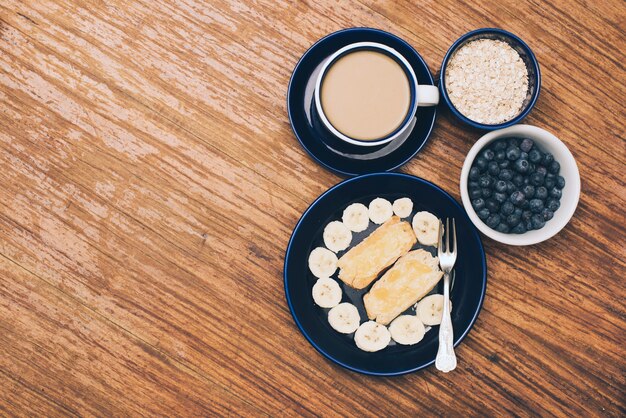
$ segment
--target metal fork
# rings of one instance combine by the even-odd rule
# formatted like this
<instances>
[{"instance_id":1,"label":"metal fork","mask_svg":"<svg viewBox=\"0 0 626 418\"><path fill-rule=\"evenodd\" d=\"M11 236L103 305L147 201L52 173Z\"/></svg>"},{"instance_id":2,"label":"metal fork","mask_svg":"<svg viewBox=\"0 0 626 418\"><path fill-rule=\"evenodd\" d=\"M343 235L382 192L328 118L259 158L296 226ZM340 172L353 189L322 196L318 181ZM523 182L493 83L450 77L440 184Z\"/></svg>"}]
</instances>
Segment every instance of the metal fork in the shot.
<instances>
[{"instance_id":1,"label":"metal fork","mask_svg":"<svg viewBox=\"0 0 626 418\"><path fill-rule=\"evenodd\" d=\"M450 232L449 218L446 218L446 227L444 232L443 225L440 221L439 230L438 253L439 262L444 274L444 302L443 307L442 320L439 331L439 346L435 363L437 369L446 373L455 369L457 364L456 358L453 345L453 331L450 313L450 301L449 297L450 289L450 274L454 266L457 256L456 230L454 217L452 220L452 232ZM444 233L446 237L445 244L445 252L443 246L443 241ZM452 233L452 248L450 245L450 233Z\"/></svg>"}]
</instances>

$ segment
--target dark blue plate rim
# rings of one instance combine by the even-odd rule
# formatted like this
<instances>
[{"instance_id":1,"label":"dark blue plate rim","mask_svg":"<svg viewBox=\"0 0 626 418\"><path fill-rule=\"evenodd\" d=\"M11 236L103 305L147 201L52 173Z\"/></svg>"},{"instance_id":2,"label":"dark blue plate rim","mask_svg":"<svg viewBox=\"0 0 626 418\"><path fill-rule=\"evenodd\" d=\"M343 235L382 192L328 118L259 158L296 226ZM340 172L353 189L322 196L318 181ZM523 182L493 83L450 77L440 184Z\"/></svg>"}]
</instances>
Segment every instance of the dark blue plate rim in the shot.
<instances>
[{"instance_id":1,"label":"dark blue plate rim","mask_svg":"<svg viewBox=\"0 0 626 418\"><path fill-rule=\"evenodd\" d=\"M366 27L352 27L334 32L327 35L317 41L310 47L306 51L298 61L292 72L288 86L287 97L286 96L287 111L291 128L298 141L310 157L319 164L334 173L346 177L360 176L365 174L346 171L330 165L321 160L306 146L293 122L291 106L290 105L290 99L292 91L292 83L295 75L301 64L314 49L321 43L327 39L347 32L358 31L370 31L384 34L392 37L406 46L411 50L428 71L428 77L431 85L436 85L430 69L420 54L409 43L397 36L389 32L374 28ZM419 145L415 151L400 163L385 170L387 172L393 171L404 165L420 152L430 138L434 127L437 116L437 106L435 106L434 112L430 126L423 142Z\"/></svg>"},{"instance_id":2,"label":"dark blue plate rim","mask_svg":"<svg viewBox=\"0 0 626 418\"><path fill-rule=\"evenodd\" d=\"M452 204L458 208L463 214L465 212L464 208L448 193L440 187L431 182L416 176L402 173L395 173L384 172L380 173L372 173L350 178L343 181L333 186L319 196L305 211L300 218L291 235L289 241L285 254L283 269L283 276L285 295L291 314L297 326L302 334L313 347L321 354L329 360L349 370L366 375L377 376L398 376L421 370L435 363L435 358L425 363L409 369L389 373L383 372L373 372L346 364L338 360L323 350L307 333L302 326L294 311L291 299L289 295L286 268L294 238L301 224L311 210L329 193L354 181L358 181L368 177L385 176L394 176L408 178L412 180L420 182L440 192L450 200ZM486 293L487 277L487 271L486 256L480 236L476 228L472 228L472 234L479 244L479 249L482 256L482 271L483 271L481 295L479 303L468 326L460 336L454 342L455 347L459 345L473 327L477 319L482 307ZM470 221L469 225L474 225Z\"/></svg>"}]
</instances>

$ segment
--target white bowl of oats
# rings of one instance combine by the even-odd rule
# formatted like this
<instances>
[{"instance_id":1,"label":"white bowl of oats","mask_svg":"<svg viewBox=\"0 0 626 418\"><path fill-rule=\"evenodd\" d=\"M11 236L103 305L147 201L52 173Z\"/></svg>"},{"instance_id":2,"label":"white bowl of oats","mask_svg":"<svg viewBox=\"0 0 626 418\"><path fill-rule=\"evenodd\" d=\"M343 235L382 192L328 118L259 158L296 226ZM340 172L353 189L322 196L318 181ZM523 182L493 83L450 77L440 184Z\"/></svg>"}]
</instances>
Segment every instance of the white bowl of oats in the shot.
<instances>
[{"instance_id":1,"label":"white bowl of oats","mask_svg":"<svg viewBox=\"0 0 626 418\"><path fill-rule=\"evenodd\" d=\"M449 49L443 60L440 73L440 84L441 96L453 114L466 124L484 130L494 130L508 127L521 121L533 108L539 95L541 80L539 65L533 53L526 43L515 35L504 30L492 28L484 28L467 33L457 40Z\"/></svg>"}]
</instances>

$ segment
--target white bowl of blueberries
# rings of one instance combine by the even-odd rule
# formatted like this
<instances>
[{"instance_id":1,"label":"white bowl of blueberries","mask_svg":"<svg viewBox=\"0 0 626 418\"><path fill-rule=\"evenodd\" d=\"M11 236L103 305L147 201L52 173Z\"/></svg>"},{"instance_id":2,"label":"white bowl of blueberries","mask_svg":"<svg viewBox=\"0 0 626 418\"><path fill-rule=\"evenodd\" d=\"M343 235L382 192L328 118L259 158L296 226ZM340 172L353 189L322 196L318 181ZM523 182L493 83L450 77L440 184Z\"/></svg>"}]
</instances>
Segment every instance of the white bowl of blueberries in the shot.
<instances>
[{"instance_id":1,"label":"white bowl of blueberries","mask_svg":"<svg viewBox=\"0 0 626 418\"><path fill-rule=\"evenodd\" d=\"M569 222L575 211L580 195L580 175L574 158L564 143L552 134L538 127L527 125L515 125L510 127L491 132L480 138L469 151L461 171L460 188L463 204L471 220L482 233L497 241L511 245L532 245L548 239L555 235Z\"/></svg>"}]
</instances>

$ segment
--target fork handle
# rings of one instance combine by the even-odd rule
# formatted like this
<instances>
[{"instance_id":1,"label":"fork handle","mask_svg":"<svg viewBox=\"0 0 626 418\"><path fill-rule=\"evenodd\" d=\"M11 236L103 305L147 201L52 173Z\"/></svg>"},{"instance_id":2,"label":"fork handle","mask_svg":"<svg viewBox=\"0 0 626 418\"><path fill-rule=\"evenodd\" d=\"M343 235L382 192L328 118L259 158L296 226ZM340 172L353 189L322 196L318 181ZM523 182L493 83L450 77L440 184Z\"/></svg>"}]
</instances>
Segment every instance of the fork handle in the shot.
<instances>
[{"instance_id":1,"label":"fork handle","mask_svg":"<svg viewBox=\"0 0 626 418\"><path fill-rule=\"evenodd\" d=\"M446 373L455 369L457 364L456 356L454 352L453 341L453 331L450 313L450 301L449 297L450 289L450 273L444 273L444 303L443 307L442 320L439 331L439 346L435 363L437 369Z\"/></svg>"}]
</instances>

